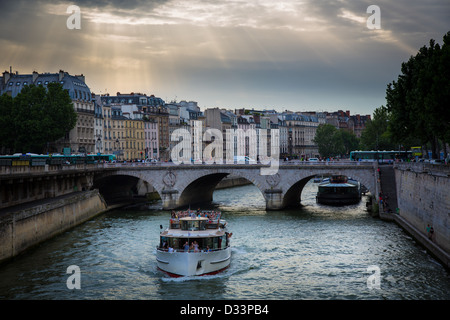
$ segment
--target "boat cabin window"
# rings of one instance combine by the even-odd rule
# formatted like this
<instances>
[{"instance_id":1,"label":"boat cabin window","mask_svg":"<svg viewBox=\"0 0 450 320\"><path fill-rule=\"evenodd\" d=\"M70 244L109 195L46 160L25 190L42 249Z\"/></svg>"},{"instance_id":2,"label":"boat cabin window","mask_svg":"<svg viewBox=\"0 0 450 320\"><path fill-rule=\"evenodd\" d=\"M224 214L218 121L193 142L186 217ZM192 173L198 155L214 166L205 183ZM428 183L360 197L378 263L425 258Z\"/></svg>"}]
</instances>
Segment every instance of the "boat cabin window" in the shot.
<instances>
[{"instance_id":1,"label":"boat cabin window","mask_svg":"<svg viewBox=\"0 0 450 320\"><path fill-rule=\"evenodd\" d=\"M170 251L169 248L172 248L176 252L195 252L196 243L198 251L210 251L221 250L226 248L230 246L230 242L227 233L223 235L218 237L196 238L187 238L165 237L160 237L160 243L159 248L165 251ZM187 248L184 247L187 243Z\"/></svg>"},{"instance_id":2,"label":"boat cabin window","mask_svg":"<svg viewBox=\"0 0 450 320\"><path fill-rule=\"evenodd\" d=\"M355 187L319 187L319 193L322 194L356 194L358 193L358 189Z\"/></svg>"},{"instance_id":3,"label":"boat cabin window","mask_svg":"<svg viewBox=\"0 0 450 320\"><path fill-rule=\"evenodd\" d=\"M181 229L184 230L195 231L202 230L206 230L206 220L191 220L193 221L187 220L182 220L181 223Z\"/></svg>"},{"instance_id":4,"label":"boat cabin window","mask_svg":"<svg viewBox=\"0 0 450 320\"><path fill-rule=\"evenodd\" d=\"M171 229L180 229L180 223L177 219L176 221L171 221L170 226Z\"/></svg>"},{"instance_id":5,"label":"boat cabin window","mask_svg":"<svg viewBox=\"0 0 450 320\"><path fill-rule=\"evenodd\" d=\"M331 183L345 183L349 180L348 179L346 176L340 175L334 175L336 176L332 176L330 180Z\"/></svg>"}]
</instances>

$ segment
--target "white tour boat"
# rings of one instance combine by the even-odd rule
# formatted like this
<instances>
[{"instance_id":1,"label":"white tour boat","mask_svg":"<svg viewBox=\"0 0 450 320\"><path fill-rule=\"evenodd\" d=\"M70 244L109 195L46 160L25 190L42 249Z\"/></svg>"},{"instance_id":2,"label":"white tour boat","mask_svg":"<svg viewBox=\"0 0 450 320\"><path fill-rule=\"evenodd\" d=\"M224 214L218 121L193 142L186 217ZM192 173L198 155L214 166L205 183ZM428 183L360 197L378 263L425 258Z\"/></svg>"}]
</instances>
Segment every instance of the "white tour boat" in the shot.
<instances>
[{"instance_id":1,"label":"white tour boat","mask_svg":"<svg viewBox=\"0 0 450 320\"><path fill-rule=\"evenodd\" d=\"M172 212L172 217L170 220L170 225L167 229L160 233L160 243L156 251L157 267L171 276L188 276L214 274L226 269L230 265L231 259L231 253L230 238L232 234L226 231L226 221L220 218L220 212L210 211L189 211Z\"/></svg>"}]
</instances>

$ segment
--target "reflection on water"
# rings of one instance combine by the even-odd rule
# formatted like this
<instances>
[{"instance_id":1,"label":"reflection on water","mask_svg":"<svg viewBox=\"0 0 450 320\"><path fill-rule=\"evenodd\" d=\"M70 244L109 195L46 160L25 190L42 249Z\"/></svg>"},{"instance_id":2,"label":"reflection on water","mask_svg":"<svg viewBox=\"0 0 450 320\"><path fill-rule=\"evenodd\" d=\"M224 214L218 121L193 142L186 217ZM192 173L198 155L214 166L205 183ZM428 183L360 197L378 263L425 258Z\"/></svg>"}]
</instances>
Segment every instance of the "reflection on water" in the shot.
<instances>
[{"instance_id":1,"label":"reflection on water","mask_svg":"<svg viewBox=\"0 0 450 320\"><path fill-rule=\"evenodd\" d=\"M222 299L273 299L280 300L303 299L450 299L450 278L444 268L431 257L395 224L381 221L370 217L365 210L365 202L346 207L329 207L316 204L315 197L317 185L311 182L307 184L302 194L302 207L295 210L266 212L264 199L259 189L251 185L231 189L217 190L214 194L214 200L228 221L232 233L232 262L229 268L220 274L202 277L170 278L156 268L155 249L159 241L160 225L167 226L170 213L157 209L161 204L155 204L151 210L122 209L113 211L100 216L39 246L14 260L0 267L0 299L197 299L201 300ZM81 270L81 290L69 290L65 284L69 275L65 272L70 265L78 265ZM381 273L381 288L370 290L367 286L368 273L367 268L372 265L379 266Z\"/></svg>"}]
</instances>

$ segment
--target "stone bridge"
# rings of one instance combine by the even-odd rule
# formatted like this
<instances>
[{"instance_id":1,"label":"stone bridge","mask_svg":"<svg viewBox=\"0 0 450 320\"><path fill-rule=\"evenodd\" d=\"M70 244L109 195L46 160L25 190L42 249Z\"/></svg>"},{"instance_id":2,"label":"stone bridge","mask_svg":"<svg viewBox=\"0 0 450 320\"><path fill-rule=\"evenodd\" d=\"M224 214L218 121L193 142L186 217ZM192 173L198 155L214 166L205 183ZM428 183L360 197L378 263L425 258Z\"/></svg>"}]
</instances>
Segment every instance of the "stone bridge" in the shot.
<instances>
[{"instance_id":1,"label":"stone bridge","mask_svg":"<svg viewBox=\"0 0 450 320\"><path fill-rule=\"evenodd\" d=\"M281 164L276 174L272 175L261 175L261 169L265 166L258 164L205 165L191 164L174 165L114 164L104 164L103 169L95 172L93 182L93 187L98 188L105 198L112 198L122 196L124 191L130 190L127 186L135 185L139 179L154 187L161 197L164 209L173 209L212 201L215 187L225 176L236 176L244 178L252 183L260 190L266 201L266 210L276 210L299 205L301 200L301 193L303 188L310 179L317 175L344 174L357 180L368 189L371 194L377 194L376 164L356 162L325 162L307 163Z\"/></svg>"}]
</instances>

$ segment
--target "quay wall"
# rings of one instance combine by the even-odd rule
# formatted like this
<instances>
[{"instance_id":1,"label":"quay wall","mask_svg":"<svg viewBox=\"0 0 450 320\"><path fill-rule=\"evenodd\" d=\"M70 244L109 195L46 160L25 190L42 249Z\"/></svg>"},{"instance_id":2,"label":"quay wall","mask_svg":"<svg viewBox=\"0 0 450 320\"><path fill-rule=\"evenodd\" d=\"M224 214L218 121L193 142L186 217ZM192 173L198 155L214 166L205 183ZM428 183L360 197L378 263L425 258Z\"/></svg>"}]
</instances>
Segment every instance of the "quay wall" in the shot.
<instances>
[{"instance_id":1,"label":"quay wall","mask_svg":"<svg viewBox=\"0 0 450 320\"><path fill-rule=\"evenodd\" d=\"M4 262L14 257L32 247L86 221L108 209L105 201L97 190L90 190L92 191L79 192L59 198L52 199L47 202L43 202L34 206L29 206L4 212L0 216L0 263Z\"/></svg>"},{"instance_id":2,"label":"quay wall","mask_svg":"<svg viewBox=\"0 0 450 320\"><path fill-rule=\"evenodd\" d=\"M399 215L394 214L394 220L441 261L448 268L450 265L450 168L440 165L426 165L418 163L416 164L404 164L396 165L395 172ZM434 233L430 240L427 230L428 225L434 229Z\"/></svg>"}]
</instances>

